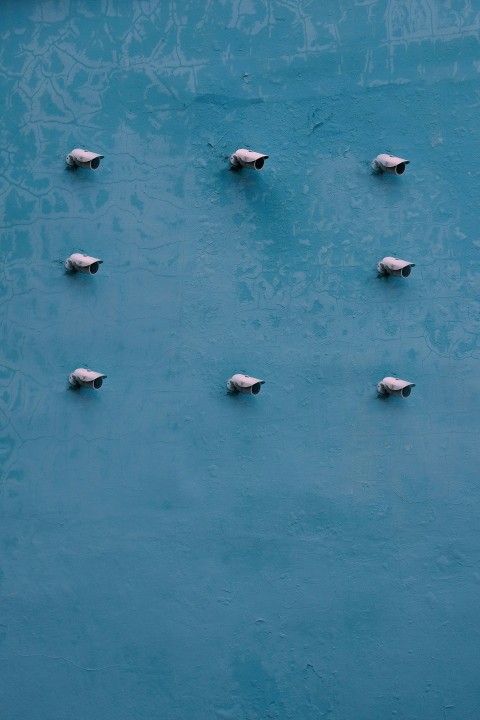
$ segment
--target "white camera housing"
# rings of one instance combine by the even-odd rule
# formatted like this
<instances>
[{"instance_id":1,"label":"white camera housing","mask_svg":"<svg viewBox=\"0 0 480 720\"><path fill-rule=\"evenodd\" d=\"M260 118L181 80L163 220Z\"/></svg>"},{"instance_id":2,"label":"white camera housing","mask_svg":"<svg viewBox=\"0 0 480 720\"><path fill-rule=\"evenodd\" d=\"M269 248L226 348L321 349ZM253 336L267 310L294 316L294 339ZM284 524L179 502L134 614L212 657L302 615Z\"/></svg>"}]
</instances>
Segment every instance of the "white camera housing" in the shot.
<instances>
[{"instance_id":1,"label":"white camera housing","mask_svg":"<svg viewBox=\"0 0 480 720\"><path fill-rule=\"evenodd\" d=\"M99 390L103 383L103 381L108 375L84 368L78 368L69 375L69 382L72 387L85 387Z\"/></svg>"},{"instance_id":2,"label":"white camera housing","mask_svg":"<svg viewBox=\"0 0 480 720\"><path fill-rule=\"evenodd\" d=\"M405 172L406 166L410 161L402 158L387 154L380 154L372 161L372 165L379 171L397 175L401 175Z\"/></svg>"},{"instance_id":3,"label":"white camera housing","mask_svg":"<svg viewBox=\"0 0 480 720\"><path fill-rule=\"evenodd\" d=\"M399 396L406 399L411 394L411 390L416 384L398 378L387 376L377 384L378 393L383 396L390 395Z\"/></svg>"},{"instance_id":4,"label":"white camera housing","mask_svg":"<svg viewBox=\"0 0 480 720\"><path fill-rule=\"evenodd\" d=\"M95 170L100 166L100 160L104 158L103 155L82 149L77 148L72 150L66 157L66 163L71 167L78 167Z\"/></svg>"},{"instance_id":5,"label":"white camera housing","mask_svg":"<svg viewBox=\"0 0 480 720\"><path fill-rule=\"evenodd\" d=\"M411 268L415 266L415 263L398 258L387 256L377 263L377 268L378 272L383 275L389 275L400 276L405 278L409 276L411 272Z\"/></svg>"},{"instance_id":6,"label":"white camera housing","mask_svg":"<svg viewBox=\"0 0 480 720\"><path fill-rule=\"evenodd\" d=\"M100 263L103 263L103 260L80 253L74 253L67 258L64 263L66 270L73 273L77 272L94 275L98 272Z\"/></svg>"},{"instance_id":7,"label":"white camera housing","mask_svg":"<svg viewBox=\"0 0 480 720\"><path fill-rule=\"evenodd\" d=\"M238 149L235 153L230 156L230 160L232 168L238 168L243 167L251 169L260 170L263 168L265 160L270 156L265 154L259 153L246 149Z\"/></svg>"},{"instance_id":8,"label":"white camera housing","mask_svg":"<svg viewBox=\"0 0 480 720\"><path fill-rule=\"evenodd\" d=\"M242 374L234 374L227 382L227 389L231 392L239 392L252 395L258 395L261 389L261 385L266 381Z\"/></svg>"}]
</instances>

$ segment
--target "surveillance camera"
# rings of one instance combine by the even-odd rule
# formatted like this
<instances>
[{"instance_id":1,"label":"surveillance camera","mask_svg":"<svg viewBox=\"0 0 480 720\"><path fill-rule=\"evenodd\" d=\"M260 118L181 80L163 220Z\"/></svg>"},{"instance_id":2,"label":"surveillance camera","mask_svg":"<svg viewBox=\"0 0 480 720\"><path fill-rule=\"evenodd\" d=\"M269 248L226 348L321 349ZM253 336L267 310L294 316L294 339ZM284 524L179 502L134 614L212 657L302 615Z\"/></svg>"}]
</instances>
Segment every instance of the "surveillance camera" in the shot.
<instances>
[{"instance_id":1,"label":"surveillance camera","mask_svg":"<svg viewBox=\"0 0 480 720\"><path fill-rule=\"evenodd\" d=\"M406 278L411 274L411 268L415 266L415 263L388 256L382 259L377 265L378 272L382 275L389 275L400 276Z\"/></svg>"},{"instance_id":2,"label":"surveillance camera","mask_svg":"<svg viewBox=\"0 0 480 720\"><path fill-rule=\"evenodd\" d=\"M100 154L77 148L71 151L66 157L66 161L67 165L73 168L79 167L94 170L98 168L100 164L100 160L104 158L104 156Z\"/></svg>"},{"instance_id":3,"label":"surveillance camera","mask_svg":"<svg viewBox=\"0 0 480 720\"><path fill-rule=\"evenodd\" d=\"M379 154L372 162L372 166L378 171L382 173L384 172L392 174L401 175L405 172L406 166L411 161L387 154Z\"/></svg>"},{"instance_id":4,"label":"surveillance camera","mask_svg":"<svg viewBox=\"0 0 480 720\"><path fill-rule=\"evenodd\" d=\"M234 169L238 169L242 167L259 170L263 168L265 160L270 156L245 149L239 149L230 157L231 167Z\"/></svg>"},{"instance_id":5,"label":"surveillance camera","mask_svg":"<svg viewBox=\"0 0 480 720\"><path fill-rule=\"evenodd\" d=\"M411 394L411 390L416 384L398 378L390 377L386 377L377 384L378 393L382 396L392 395L399 396L406 399Z\"/></svg>"},{"instance_id":6,"label":"surveillance camera","mask_svg":"<svg viewBox=\"0 0 480 720\"><path fill-rule=\"evenodd\" d=\"M77 272L95 275L99 270L99 266L103 261L103 260L79 253L74 253L67 258L64 264L67 271L73 273Z\"/></svg>"},{"instance_id":7,"label":"surveillance camera","mask_svg":"<svg viewBox=\"0 0 480 720\"><path fill-rule=\"evenodd\" d=\"M103 381L107 376L105 374L99 373L89 369L82 368L78 368L69 375L69 382L71 386L76 388L83 387L93 388L98 390L102 387Z\"/></svg>"},{"instance_id":8,"label":"surveillance camera","mask_svg":"<svg viewBox=\"0 0 480 720\"><path fill-rule=\"evenodd\" d=\"M231 392L235 393L239 392L252 395L258 395L261 389L261 385L266 381L242 374L235 374L227 381L227 389Z\"/></svg>"}]
</instances>

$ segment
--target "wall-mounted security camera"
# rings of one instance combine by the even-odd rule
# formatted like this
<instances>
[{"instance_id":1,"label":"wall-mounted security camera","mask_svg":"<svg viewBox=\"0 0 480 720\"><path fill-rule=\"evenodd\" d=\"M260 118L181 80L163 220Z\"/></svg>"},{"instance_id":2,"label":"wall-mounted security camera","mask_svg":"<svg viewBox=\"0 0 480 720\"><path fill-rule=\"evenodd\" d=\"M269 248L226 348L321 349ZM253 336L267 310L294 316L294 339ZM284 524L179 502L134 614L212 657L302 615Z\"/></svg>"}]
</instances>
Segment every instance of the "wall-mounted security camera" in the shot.
<instances>
[{"instance_id":1,"label":"wall-mounted security camera","mask_svg":"<svg viewBox=\"0 0 480 720\"><path fill-rule=\"evenodd\" d=\"M251 169L260 170L263 168L265 160L269 157L268 155L259 153L246 149L238 149L235 153L230 156L231 168L234 169L239 169L243 167Z\"/></svg>"},{"instance_id":2,"label":"wall-mounted security camera","mask_svg":"<svg viewBox=\"0 0 480 720\"><path fill-rule=\"evenodd\" d=\"M374 169L381 173L385 172L390 174L401 175L405 172L406 166L411 161L387 154L380 154L371 162Z\"/></svg>"},{"instance_id":3,"label":"wall-mounted security camera","mask_svg":"<svg viewBox=\"0 0 480 720\"><path fill-rule=\"evenodd\" d=\"M74 253L67 258L64 263L65 267L68 272L75 273L77 272L95 275L99 270L99 266L103 261L103 260L79 253Z\"/></svg>"},{"instance_id":4,"label":"wall-mounted security camera","mask_svg":"<svg viewBox=\"0 0 480 720\"><path fill-rule=\"evenodd\" d=\"M69 375L69 380L70 386L77 388L84 387L96 389L100 389L103 383L103 380L107 377L105 374L96 372L92 370L84 368L78 368Z\"/></svg>"},{"instance_id":5,"label":"wall-mounted security camera","mask_svg":"<svg viewBox=\"0 0 480 720\"><path fill-rule=\"evenodd\" d=\"M387 256L377 263L377 271L382 275L389 275L400 276L406 278L411 274L411 269L416 265L414 263L393 257Z\"/></svg>"},{"instance_id":6,"label":"wall-mounted security camera","mask_svg":"<svg viewBox=\"0 0 480 720\"><path fill-rule=\"evenodd\" d=\"M242 374L234 374L227 382L227 388L229 392L238 393L238 392L253 395L258 395L260 392L261 386L266 381Z\"/></svg>"},{"instance_id":7,"label":"wall-mounted security camera","mask_svg":"<svg viewBox=\"0 0 480 720\"><path fill-rule=\"evenodd\" d=\"M104 156L100 154L77 148L71 151L66 157L66 162L68 166L74 168L78 167L95 170L100 166L100 160L104 158Z\"/></svg>"},{"instance_id":8,"label":"wall-mounted security camera","mask_svg":"<svg viewBox=\"0 0 480 720\"><path fill-rule=\"evenodd\" d=\"M384 397L390 395L399 396L406 399L411 394L411 390L416 384L390 376L383 378L377 385L378 394Z\"/></svg>"}]
</instances>

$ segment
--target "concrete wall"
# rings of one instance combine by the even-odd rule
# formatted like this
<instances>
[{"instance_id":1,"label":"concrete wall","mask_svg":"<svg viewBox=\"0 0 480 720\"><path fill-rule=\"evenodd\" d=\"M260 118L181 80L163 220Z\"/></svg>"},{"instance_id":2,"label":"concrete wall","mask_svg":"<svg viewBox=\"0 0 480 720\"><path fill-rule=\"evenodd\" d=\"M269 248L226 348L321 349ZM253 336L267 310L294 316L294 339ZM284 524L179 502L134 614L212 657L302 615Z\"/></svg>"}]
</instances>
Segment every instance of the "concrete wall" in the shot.
<instances>
[{"instance_id":1,"label":"concrete wall","mask_svg":"<svg viewBox=\"0 0 480 720\"><path fill-rule=\"evenodd\" d=\"M72 1L2 2L0 73L3 103L0 137L3 214L0 248L0 454L1 502L0 705L7 720L286 720L440 720L477 720L479 713L479 331L479 7L477 2L350 0L272 0ZM271 155L262 172L229 172L228 155L243 146ZM378 400L375 383L391 373L417 383L409 400ZM266 379L260 397L228 397L224 382L236 371ZM76 250L105 260L96 277L65 275L62 260ZM108 374L101 391L68 391L67 375L80 365ZM64 157L73 147L86 147L106 155L98 171L66 171ZM376 262L390 253L417 263L409 279L377 279ZM385 151L411 160L403 177L372 175L371 159Z\"/></svg>"}]
</instances>

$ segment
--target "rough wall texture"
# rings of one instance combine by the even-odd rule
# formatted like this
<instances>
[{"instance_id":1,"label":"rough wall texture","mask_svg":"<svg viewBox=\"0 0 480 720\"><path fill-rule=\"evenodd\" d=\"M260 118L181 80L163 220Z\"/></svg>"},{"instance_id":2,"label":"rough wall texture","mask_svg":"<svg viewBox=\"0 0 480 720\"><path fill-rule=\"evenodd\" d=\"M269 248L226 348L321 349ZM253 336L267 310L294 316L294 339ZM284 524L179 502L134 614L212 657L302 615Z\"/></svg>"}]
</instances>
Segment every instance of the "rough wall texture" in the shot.
<instances>
[{"instance_id":1,"label":"rough wall texture","mask_svg":"<svg viewBox=\"0 0 480 720\"><path fill-rule=\"evenodd\" d=\"M5 720L187 720L319 720L477 720L480 712L479 649L479 330L479 2L459 0L303 0L3 1L1 12L0 77L3 105L0 135L2 217L0 305L0 594L0 704ZM244 146L271 154L262 172L228 172L228 154ZM80 364L108 373L101 391L68 392L67 374ZM375 383L391 373L418 383L409 400L377 400ZM267 380L257 398L226 396L224 383L233 372L247 372ZM105 259L97 277L64 275L62 260L76 250ZM66 172L63 156L78 145L105 154L98 171ZM376 278L375 262L392 253L417 263L409 280ZM383 151L412 160L402 178L372 175L370 160Z\"/></svg>"}]
</instances>

